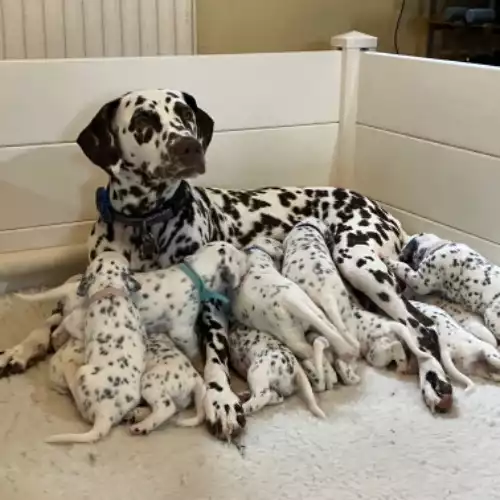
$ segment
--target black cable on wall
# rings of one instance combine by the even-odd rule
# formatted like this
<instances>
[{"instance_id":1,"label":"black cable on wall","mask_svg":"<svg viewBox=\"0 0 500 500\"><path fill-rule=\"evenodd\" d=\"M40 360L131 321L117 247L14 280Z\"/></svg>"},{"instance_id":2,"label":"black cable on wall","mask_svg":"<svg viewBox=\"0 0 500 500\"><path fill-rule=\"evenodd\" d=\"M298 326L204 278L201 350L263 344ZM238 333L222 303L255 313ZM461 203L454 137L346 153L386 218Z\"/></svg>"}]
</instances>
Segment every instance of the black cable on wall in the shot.
<instances>
[{"instance_id":1,"label":"black cable on wall","mask_svg":"<svg viewBox=\"0 0 500 500\"><path fill-rule=\"evenodd\" d=\"M399 54L399 40L398 42L399 33L401 22L406 5L406 0L402 0L401 5L396 24L394 32L394 47L396 54Z\"/></svg>"}]
</instances>

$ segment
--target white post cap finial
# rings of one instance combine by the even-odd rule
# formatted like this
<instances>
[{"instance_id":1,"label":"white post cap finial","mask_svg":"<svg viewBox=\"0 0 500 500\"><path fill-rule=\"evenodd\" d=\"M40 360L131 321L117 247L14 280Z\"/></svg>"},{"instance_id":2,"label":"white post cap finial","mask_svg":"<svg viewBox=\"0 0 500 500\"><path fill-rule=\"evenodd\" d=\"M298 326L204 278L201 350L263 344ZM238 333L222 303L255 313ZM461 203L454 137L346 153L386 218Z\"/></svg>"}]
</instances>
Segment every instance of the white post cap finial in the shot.
<instances>
[{"instance_id":1,"label":"white post cap finial","mask_svg":"<svg viewBox=\"0 0 500 500\"><path fill-rule=\"evenodd\" d=\"M332 37L331 40L331 47L338 49L358 49L362 50L377 49L377 37L372 36L367 34L356 31L350 31L350 32Z\"/></svg>"}]
</instances>

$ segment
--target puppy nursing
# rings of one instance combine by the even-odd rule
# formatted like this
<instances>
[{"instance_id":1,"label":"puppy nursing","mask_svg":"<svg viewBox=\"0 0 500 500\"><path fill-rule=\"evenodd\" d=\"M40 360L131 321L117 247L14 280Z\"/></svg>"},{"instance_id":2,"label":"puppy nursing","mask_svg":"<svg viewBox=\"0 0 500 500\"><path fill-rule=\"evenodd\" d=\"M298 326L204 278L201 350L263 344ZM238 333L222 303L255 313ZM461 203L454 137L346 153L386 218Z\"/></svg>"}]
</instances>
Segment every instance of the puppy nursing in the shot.
<instances>
[{"instance_id":1,"label":"puppy nursing","mask_svg":"<svg viewBox=\"0 0 500 500\"><path fill-rule=\"evenodd\" d=\"M325 418L325 414L318 406L310 383L298 360L288 348L271 335L245 326L236 324L231 329L228 337L230 349L230 358L232 366L243 378L247 379L251 393L250 399L243 404L243 409L246 414L257 412L265 406L278 404L283 402L283 398L292 395L298 387L310 411L317 417ZM321 351L326 345L320 341L317 345Z\"/></svg>"},{"instance_id":2,"label":"puppy nursing","mask_svg":"<svg viewBox=\"0 0 500 500\"><path fill-rule=\"evenodd\" d=\"M239 288L234 301L232 312L239 322L251 328L270 333L288 347L301 360L313 358L314 354L312 347L305 338L305 333L310 326L323 335L340 358L351 359L357 355L356 349L341 336L334 326L330 324L325 315L301 288L281 274L276 266L282 255L282 247L277 241L262 237L246 248L249 264L248 271ZM318 371L323 368L317 366Z\"/></svg>"},{"instance_id":3,"label":"puppy nursing","mask_svg":"<svg viewBox=\"0 0 500 500\"><path fill-rule=\"evenodd\" d=\"M150 409L138 407L128 415L127 421L134 423L130 428L131 434L148 434L175 415L179 411L184 409L192 404L194 399L196 414L193 418L176 420L176 424L182 426L196 426L203 422L205 415L203 401L206 392L204 381L187 358L174 344L167 334L162 332L152 332L147 334L145 364L145 370L141 380L141 396L147 403Z\"/></svg>"},{"instance_id":4,"label":"puppy nursing","mask_svg":"<svg viewBox=\"0 0 500 500\"><path fill-rule=\"evenodd\" d=\"M84 364L78 368L76 363L66 365L66 379L80 414L94 426L91 430L82 434L63 434L50 437L46 440L53 443L90 442L96 441L107 435L113 426L119 423L128 412L137 406L140 400L140 383L144 365L144 330L140 316L131 299L131 295L138 290L139 284L131 277L127 262L123 256L114 252L104 252L91 263L80 283L77 293L80 297L85 298L83 332L85 343Z\"/></svg>"}]
</instances>

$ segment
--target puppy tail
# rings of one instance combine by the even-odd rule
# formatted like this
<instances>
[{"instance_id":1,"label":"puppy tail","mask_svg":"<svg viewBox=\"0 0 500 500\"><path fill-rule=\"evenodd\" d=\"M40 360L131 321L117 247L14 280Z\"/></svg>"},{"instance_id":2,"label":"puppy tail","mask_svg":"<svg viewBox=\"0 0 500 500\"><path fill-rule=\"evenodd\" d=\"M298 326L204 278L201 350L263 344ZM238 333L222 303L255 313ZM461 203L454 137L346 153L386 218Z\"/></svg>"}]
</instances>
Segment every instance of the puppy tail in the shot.
<instances>
[{"instance_id":1,"label":"puppy tail","mask_svg":"<svg viewBox=\"0 0 500 500\"><path fill-rule=\"evenodd\" d=\"M67 296L76 292L79 283L70 282L49 290L37 293L32 294L16 293L15 296L22 300L32 302L36 301L40 301L59 300L67 297Z\"/></svg>"},{"instance_id":2,"label":"puppy tail","mask_svg":"<svg viewBox=\"0 0 500 500\"><path fill-rule=\"evenodd\" d=\"M298 361L297 363L297 369L295 379L300 392L304 399L308 408L313 414L319 418L325 419L326 415L317 403L312 387L306 374Z\"/></svg>"},{"instance_id":3,"label":"puppy tail","mask_svg":"<svg viewBox=\"0 0 500 500\"><path fill-rule=\"evenodd\" d=\"M57 444L64 443L92 443L97 441L108 435L112 427L112 423L109 418L102 415L96 417L93 428L89 432L78 434L61 434L48 437L45 441L47 443Z\"/></svg>"},{"instance_id":4,"label":"puppy tail","mask_svg":"<svg viewBox=\"0 0 500 500\"><path fill-rule=\"evenodd\" d=\"M329 323L326 317L319 307L307 296L301 289L299 294L294 291L285 295L283 302L284 307L295 317L307 324L312 326L324 336L339 356L345 355L349 357L353 357L357 355L357 351L354 347L347 343L334 326Z\"/></svg>"},{"instance_id":5,"label":"puppy tail","mask_svg":"<svg viewBox=\"0 0 500 500\"><path fill-rule=\"evenodd\" d=\"M448 348L441 344L441 358L442 364L447 374L454 378L458 382L462 383L465 387L465 391L468 392L472 391L475 387L474 382L468 377L458 370L452 359Z\"/></svg>"},{"instance_id":6,"label":"puppy tail","mask_svg":"<svg viewBox=\"0 0 500 500\"><path fill-rule=\"evenodd\" d=\"M432 355L420 349L414 338L408 329L404 326L400 324L395 322L391 322L390 330L399 338L399 340L403 341L414 355L419 359L431 359Z\"/></svg>"},{"instance_id":7,"label":"puppy tail","mask_svg":"<svg viewBox=\"0 0 500 500\"><path fill-rule=\"evenodd\" d=\"M204 422L205 418L205 413L204 400L206 392L206 387L203 379L200 376L196 383L194 390L194 404L196 413L194 417L189 418L177 419L175 423L179 426L184 427L194 427L200 425Z\"/></svg>"}]
</instances>

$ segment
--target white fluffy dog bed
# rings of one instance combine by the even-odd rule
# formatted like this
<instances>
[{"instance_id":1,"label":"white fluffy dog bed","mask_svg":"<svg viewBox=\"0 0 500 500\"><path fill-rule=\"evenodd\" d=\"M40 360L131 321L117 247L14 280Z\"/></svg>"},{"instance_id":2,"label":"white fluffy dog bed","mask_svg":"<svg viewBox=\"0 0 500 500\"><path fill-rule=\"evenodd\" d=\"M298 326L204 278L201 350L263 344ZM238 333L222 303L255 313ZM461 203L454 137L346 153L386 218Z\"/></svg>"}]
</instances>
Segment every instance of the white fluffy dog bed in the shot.
<instances>
[{"instance_id":1,"label":"white fluffy dog bed","mask_svg":"<svg viewBox=\"0 0 500 500\"><path fill-rule=\"evenodd\" d=\"M0 380L0 499L7 500L105 499L109 500L212 499L220 500L333 499L464 500L500 498L498 427L500 420L500 387L479 384L475 393L466 396L456 388L456 412L450 416L432 416L423 404L415 378L397 378L391 373L364 369L362 386L340 389L320 396L320 403L329 416L326 421L315 420L296 397L281 406L267 409L249 419L243 457L235 447L215 441L203 428L183 429L167 426L147 437L129 437L125 427L116 428L108 439L94 445L57 446L45 444L43 440L49 434L86 429L87 425L80 421L70 400L52 391L47 383L47 363L41 363L23 375ZM1 349L21 339L44 315L44 309L5 297L0 298Z\"/></svg>"}]
</instances>

